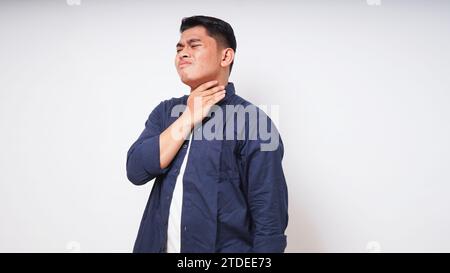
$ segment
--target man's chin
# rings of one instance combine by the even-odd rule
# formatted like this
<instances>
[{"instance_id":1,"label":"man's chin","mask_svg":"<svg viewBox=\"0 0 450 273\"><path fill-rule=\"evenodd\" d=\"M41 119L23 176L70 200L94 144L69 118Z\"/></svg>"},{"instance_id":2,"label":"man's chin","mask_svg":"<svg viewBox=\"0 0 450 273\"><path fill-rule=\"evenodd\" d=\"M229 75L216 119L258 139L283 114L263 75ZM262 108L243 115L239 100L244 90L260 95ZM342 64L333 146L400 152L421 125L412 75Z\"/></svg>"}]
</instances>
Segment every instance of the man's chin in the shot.
<instances>
[{"instance_id":1,"label":"man's chin","mask_svg":"<svg viewBox=\"0 0 450 273\"><path fill-rule=\"evenodd\" d=\"M187 80L182 78L181 80L183 84L184 84L192 88L195 86L195 82L192 80Z\"/></svg>"},{"instance_id":2,"label":"man's chin","mask_svg":"<svg viewBox=\"0 0 450 273\"><path fill-rule=\"evenodd\" d=\"M190 89L193 89L205 82L208 81L206 77L186 77L181 76L180 78L183 83L188 86L192 88Z\"/></svg>"}]
</instances>

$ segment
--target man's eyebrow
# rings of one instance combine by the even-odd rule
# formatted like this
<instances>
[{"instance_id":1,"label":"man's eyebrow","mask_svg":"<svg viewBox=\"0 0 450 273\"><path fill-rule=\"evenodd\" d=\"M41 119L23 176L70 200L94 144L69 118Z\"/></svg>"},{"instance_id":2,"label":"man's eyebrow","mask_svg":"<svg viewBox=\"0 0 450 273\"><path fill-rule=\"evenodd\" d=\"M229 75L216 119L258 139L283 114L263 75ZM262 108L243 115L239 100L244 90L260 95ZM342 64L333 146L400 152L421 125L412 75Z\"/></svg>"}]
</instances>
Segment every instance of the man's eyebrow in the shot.
<instances>
[{"instance_id":1,"label":"man's eyebrow","mask_svg":"<svg viewBox=\"0 0 450 273\"><path fill-rule=\"evenodd\" d=\"M190 39L186 42L189 44L191 44L195 42L201 42L201 39L195 38L191 38L193 39ZM178 42L176 46L177 47L183 47L184 45L183 43L179 42Z\"/></svg>"}]
</instances>

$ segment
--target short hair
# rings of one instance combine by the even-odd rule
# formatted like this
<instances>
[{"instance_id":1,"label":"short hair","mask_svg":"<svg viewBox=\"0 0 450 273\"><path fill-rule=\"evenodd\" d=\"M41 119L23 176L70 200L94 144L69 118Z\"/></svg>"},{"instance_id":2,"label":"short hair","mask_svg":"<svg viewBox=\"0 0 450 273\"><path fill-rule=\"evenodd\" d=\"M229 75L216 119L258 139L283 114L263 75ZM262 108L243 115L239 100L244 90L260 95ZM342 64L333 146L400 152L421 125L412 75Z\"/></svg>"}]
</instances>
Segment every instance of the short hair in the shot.
<instances>
[{"instance_id":1,"label":"short hair","mask_svg":"<svg viewBox=\"0 0 450 273\"><path fill-rule=\"evenodd\" d=\"M180 33L181 33L188 29L198 26L203 26L206 30L209 36L213 37L217 43L227 48L232 48L236 52L237 45L236 40L233 29L230 24L220 19L213 17L200 15L196 16L187 17L183 18L181 24L180 29ZM234 61L230 65L230 74Z\"/></svg>"}]
</instances>

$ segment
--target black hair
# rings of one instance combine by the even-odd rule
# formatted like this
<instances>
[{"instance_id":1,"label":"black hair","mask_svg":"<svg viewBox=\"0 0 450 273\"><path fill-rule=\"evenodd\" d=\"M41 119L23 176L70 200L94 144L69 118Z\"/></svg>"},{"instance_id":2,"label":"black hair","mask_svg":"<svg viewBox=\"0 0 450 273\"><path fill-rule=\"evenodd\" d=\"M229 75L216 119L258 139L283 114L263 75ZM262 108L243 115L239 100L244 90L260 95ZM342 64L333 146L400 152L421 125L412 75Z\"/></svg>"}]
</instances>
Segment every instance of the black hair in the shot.
<instances>
[{"instance_id":1,"label":"black hair","mask_svg":"<svg viewBox=\"0 0 450 273\"><path fill-rule=\"evenodd\" d=\"M230 24L220 19L214 17L206 16L199 15L199 16L186 17L182 19L180 29L180 33L181 33L188 29L198 26L203 26L206 30L209 36L213 37L218 43L227 48L232 48L236 52L237 45L236 40L233 29ZM230 65L230 74L234 61Z\"/></svg>"}]
</instances>

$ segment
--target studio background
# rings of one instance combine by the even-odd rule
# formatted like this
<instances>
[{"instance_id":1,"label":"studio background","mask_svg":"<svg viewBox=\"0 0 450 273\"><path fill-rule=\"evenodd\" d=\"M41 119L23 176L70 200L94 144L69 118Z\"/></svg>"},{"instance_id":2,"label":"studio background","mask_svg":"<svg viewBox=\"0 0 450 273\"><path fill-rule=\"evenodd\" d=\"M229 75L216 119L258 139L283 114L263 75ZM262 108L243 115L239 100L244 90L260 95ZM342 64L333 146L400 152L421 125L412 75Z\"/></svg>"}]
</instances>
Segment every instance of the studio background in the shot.
<instances>
[{"instance_id":1,"label":"studio background","mask_svg":"<svg viewBox=\"0 0 450 273\"><path fill-rule=\"evenodd\" d=\"M126 178L125 160L128 149L139 135L150 112L160 101L190 93L189 89L180 82L174 66L175 45L178 40L181 17L201 14L215 16L229 22L234 28L238 43L235 62L230 80L235 83L237 94L258 105L278 105L280 110L277 123L285 145L284 169L289 191L288 252L382 252L450 251L450 108L450 3L446 1L390 1L386 0L310 1L142 1L82 0L0 1L0 252L131 252L152 182L140 187L132 185Z\"/></svg>"}]
</instances>

